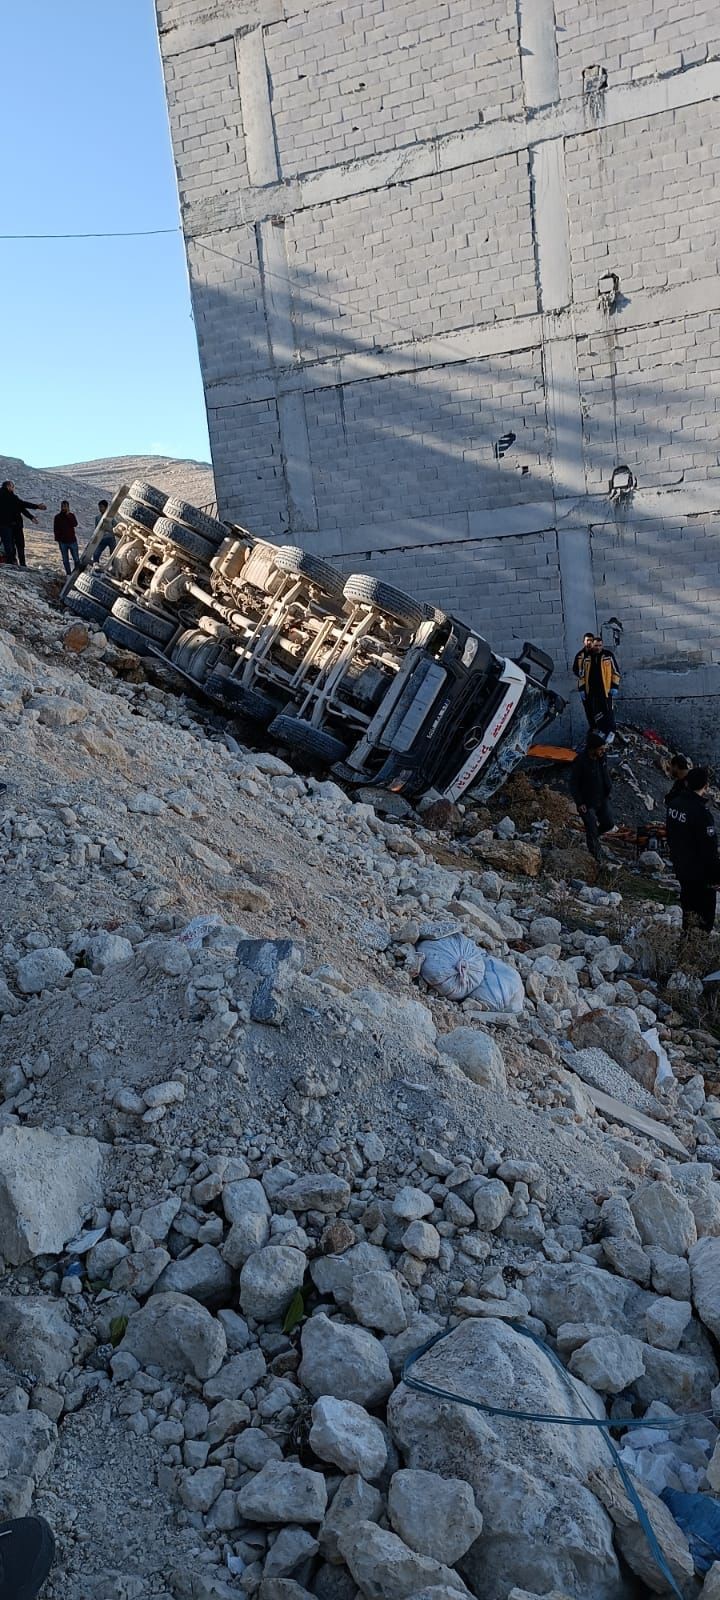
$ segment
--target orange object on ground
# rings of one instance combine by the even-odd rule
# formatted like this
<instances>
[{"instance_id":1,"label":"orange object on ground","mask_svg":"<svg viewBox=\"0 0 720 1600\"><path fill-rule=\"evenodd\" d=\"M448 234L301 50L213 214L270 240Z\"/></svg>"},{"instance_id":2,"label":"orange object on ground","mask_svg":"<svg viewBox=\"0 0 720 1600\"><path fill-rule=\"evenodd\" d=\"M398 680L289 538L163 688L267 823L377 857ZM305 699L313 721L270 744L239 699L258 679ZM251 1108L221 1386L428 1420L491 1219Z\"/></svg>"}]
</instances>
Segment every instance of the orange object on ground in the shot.
<instances>
[{"instance_id":1,"label":"orange object on ground","mask_svg":"<svg viewBox=\"0 0 720 1600\"><path fill-rule=\"evenodd\" d=\"M577 752L571 748L540 744L535 744L529 747L528 755L561 763L569 763L576 759Z\"/></svg>"}]
</instances>

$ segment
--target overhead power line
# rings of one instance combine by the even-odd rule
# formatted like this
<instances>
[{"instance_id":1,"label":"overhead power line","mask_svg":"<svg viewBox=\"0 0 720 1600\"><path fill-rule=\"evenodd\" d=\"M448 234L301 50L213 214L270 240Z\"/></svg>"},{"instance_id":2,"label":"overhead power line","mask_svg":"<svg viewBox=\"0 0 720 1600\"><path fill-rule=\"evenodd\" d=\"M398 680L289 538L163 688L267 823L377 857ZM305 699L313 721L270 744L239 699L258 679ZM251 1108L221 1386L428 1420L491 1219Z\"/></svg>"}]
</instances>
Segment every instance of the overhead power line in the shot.
<instances>
[{"instance_id":1,"label":"overhead power line","mask_svg":"<svg viewBox=\"0 0 720 1600\"><path fill-rule=\"evenodd\" d=\"M103 232L32 233L0 234L0 241L15 240L19 241L91 239L141 237L175 234L180 233L180 226L147 230L122 230Z\"/></svg>"}]
</instances>

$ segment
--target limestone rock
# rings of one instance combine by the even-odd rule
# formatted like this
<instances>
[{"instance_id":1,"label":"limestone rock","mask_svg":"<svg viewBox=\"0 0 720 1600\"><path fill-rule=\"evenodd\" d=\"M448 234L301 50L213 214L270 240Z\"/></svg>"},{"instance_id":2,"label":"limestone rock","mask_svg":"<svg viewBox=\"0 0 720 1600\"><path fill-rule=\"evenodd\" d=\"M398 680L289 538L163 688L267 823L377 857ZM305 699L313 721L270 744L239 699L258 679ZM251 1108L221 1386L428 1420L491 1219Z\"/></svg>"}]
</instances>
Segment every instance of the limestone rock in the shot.
<instances>
[{"instance_id":1,"label":"limestone rock","mask_svg":"<svg viewBox=\"0 0 720 1600\"><path fill-rule=\"evenodd\" d=\"M392 1202L392 1209L393 1215L404 1221L409 1222L423 1219L432 1213L434 1209L434 1203L431 1197L422 1190L408 1185L398 1190Z\"/></svg>"},{"instance_id":2,"label":"limestone rock","mask_svg":"<svg viewBox=\"0 0 720 1600\"><path fill-rule=\"evenodd\" d=\"M692 1317L692 1304L688 1301L682 1301L667 1297L661 1297L654 1301L647 1309L645 1314L646 1336L649 1343L655 1347L672 1351L677 1350L685 1331Z\"/></svg>"},{"instance_id":3,"label":"limestone rock","mask_svg":"<svg viewBox=\"0 0 720 1600\"><path fill-rule=\"evenodd\" d=\"M713 1563L706 1576L701 1595L701 1600L720 1600L720 1561Z\"/></svg>"},{"instance_id":4,"label":"limestone rock","mask_svg":"<svg viewBox=\"0 0 720 1600\"><path fill-rule=\"evenodd\" d=\"M203 1303L216 1301L229 1295L233 1281L232 1272L216 1247L206 1243L181 1259L169 1263L155 1283L155 1292L175 1292L189 1296Z\"/></svg>"},{"instance_id":5,"label":"limestone rock","mask_svg":"<svg viewBox=\"0 0 720 1600\"><path fill-rule=\"evenodd\" d=\"M404 1468L394 1474L390 1484L388 1498L388 1513L393 1530L414 1550L451 1566L459 1561L482 1531L482 1519L469 1484L458 1479L441 1477L436 1473Z\"/></svg>"},{"instance_id":6,"label":"limestone rock","mask_svg":"<svg viewBox=\"0 0 720 1600\"><path fill-rule=\"evenodd\" d=\"M669 1184L658 1180L641 1185L629 1202L644 1245L655 1246L676 1254L686 1254L697 1241L697 1229L692 1211L685 1197L676 1194Z\"/></svg>"},{"instance_id":7,"label":"limestone rock","mask_svg":"<svg viewBox=\"0 0 720 1600\"><path fill-rule=\"evenodd\" d=\"M367 1600L403 1600L428 1586L445 1585L465 1595L468 1591L459 1575L440 1562L412 1551L397 1535L369 1521L361 1522L340 1540L340 1551L358 1587Z\"/></svg>"},{"instance_id":8,"label":"limestone rock","mask_svg":"<svg viewBox=\"0 0 720 1600\"><path fill-rule=\"evenodd\" d=\"M134 952L133 947L128 939L105 930L101 930L90 938L87 952L90 969L94 972L104 972L109 968L133 960Z\"/></svg>"},{"instance_id":9,"label":"limestone rock","mask_svg":"<svg viewBox=\"0 0 720 1600\"><path fill-rule=\"evenodd\" d=\"M240 1304L244 1314L260 1322L270 1322L281 1318L297 1290L302 1287L306 1266L306 1256L299 1250L284 1245L268 1245L250 1256L243 1265L240 1277Z\"/></svg>"},{"instance_id":10,"label":"limestone rock","mask_svg":"<svg viewBox=\"0 0 720 1600\"><path fill-rule=\"evenodd\" d=\"M88 1215L102 1200L101 1172L102 1152L96 1139L42 1130L42 1128L6 1127L0 1134L0 1252L10 1264L19 1265L40 1254L58 1254L80 1228Z\"/></svg>"},{"instance_id":11,"label":"limestone rock","mask_svg":"<svg viewBox=\"0 0 720 1600\"><path fill-rule=\"evenodd\" d=\"M310 1174L300 1177L279 1193L277 1200L288 1209L295 1211L313 1210L331 1214L341 1211L347 1206L351 1195L350 1187L346 1180L334 1174Z\"/></svg>"},{"instance_id":12,"label":"limestone rock","mask_svg":"<svg viewBox=\"0 0 720 1600\"><path fill-rule=\"evenodd\" d=\"M642 1347L639 1341L630 1336L611 1332L588 1340L574 1352L569 1363L569 1370L574 1377L579 1377L592 1388L602 1393L617 1394L626 1389L645 1372Z\"/></svg>"},{"instance_id":13,"label":"limestone rock","mask_svg":"<svg viewBox=\"0 0 720 1600\"><path fill-rule=\"evenodd\" d=\"M507 872L512 876L522 875L534 878L538 877L542 868L542 851L536 846L520 840L488 840L472 844L473 851L484 862L494 869Z\"/></svg>"},{"instance_id":14,"label":"limestone rock","mask_svg":"<svg viewBox=\"0 0 720 1600\"><path fill-rule=\"evenodd\" d=\"M371 1270L352 1276L349 1304L357 1319L363 1326L376 1329L388 1334L398 1334L406 1328L407 1319L398 1282L390 1271ZM428 1224L414 1223L411 1227L422 1227Z\"/></svg>"},{"instance_id":15,"label":"limestone rock","mask_svg":"<svg viewBox=\"0 0 720 1600\"><path fill-rule=\"evenodd\" d=\"M135 1357L143 1366L156 1365L166 1372L190 1373L202 1381L211 1378L221 1367L227 1352L225 1333L219 1321L212 1317L206 1308L191 1298L177 1293L165 1293L153 1296L141 1309L131 1315L120 1348Z\"/></svg>"},{"instance_id":16,"label":"limestone rock","mask_svg":"<svg viewBox=\"0 0 720 1600\"><path fill-rule=\"evenodd\" d=\"M657 1071L657 1057L642 1035L640 1025L634 1011L628 1007L616 1006L611 1009L594 1011L574 1023L569 1035L576 1048L596 1048L605 1052L647 1090L652 1093Z\"/></svg>"},{"instance_id":17,"label":"limestone rock","mask_svg":"<svg viewBox=\"0 0 720 1600\"><path fill-rule=\"evenodd\" d=\"M285 1524L290 1523L310 1524L323 1522L327 1503L327 1491L323 1475L291 1461L270 1461L239 1491L238 1504L241 1516L252 1522Z\"/></svg>"},{"instance_id":18,"label":"limestone rock","mask_svg":"<svg viewBox=\"0 0 720 1600\"><path fill-rule=\"evenodd\" d=\"M19 960L16 972L17 986L24 995L39 994L44 990L55 988L73 972L73 963L64 950L57 947L48 947L34 950Z\"/></svg>"},{"instance_id":19,"label":"limestone rock","mask_svg":"<svg viewBox=\"0 0 720 1600\"><path fill-rule=\"evenodd\" d=\"M483 1178L478 1183L472 1197L472 1203L479 1229L495 1232L512 1209L513 1200L510 1192L501 1180L493 1178Z\"/></svg>"},{"instance_id":20,"label":"limestone rock","mask_svg":"<svg viewBox=\"0 0 720 1600\"><path fill-rule=\"evenodd\" d=\"M484 1088L502 1093L507 1091L507 1079L502 1051L492 1036L478 1028L462 1026L441 1037L438 1043L442 1053L454 1060L469 1079Z\"/></svg>"},{"instance_id":21,"label":"limestone rock","mask_svg":"<svg viewBox=\"0 0 720 1600\"><path fill-rule=\"evenodd\" d=\"M42 1381L51 1382L62 1376L72 1365L77 1336L63 1304L46 1299L3 1296L0 1300L0 1348L4 1357L20 1372L30 1372Z\"/></svg>"},{"instance_id":22,"label":"limestone rock","mask_svg":"<svg viewBox=\"0 0 720 1600\"><path fill-rule=\"evenodd\" d=\"M692 1294L694 1303L700 1318L716 1339L720 1340L720 1239L713 1237L702 1238L691 1250L689 1258L692 1283Z\"/></svg>"},{"instance_id":23,"label":"limestone rock","mask_svg":"<svg viewBox=\"0 0 720 1600\"><path fill-rule=\"evenodd\" d=\"M358 1475L350 1475L341 1483L334 1496L320 1531L319 1538L321 1552L330 1563L338 1563L342 1561L339 1541L362 1521L377 1521L381 1515L383 1502L380 1492Z\"/></svg>"},{"instance_id":24,"label":"limestone rock","mask_svg":"<svg viewBox=\"0 0 720 1600\"><path fill-rule=\"evenodd\" d=\"M270 1236L269 1216L258 1211L248 1211L233 1222L228 1235L222 1247L222 1256L231 1268L241 1267L253 1253L261 1249L267 1244Z\"/></svg>"},{"instance_id":25,"label":"limestone rock","mask_svg":"<svg viewBox=\"0 0 720 1600\"><path fill-rule=\"evenodd\" d=\"M309 1437L310 1444L318 1459L335 1463L345 1474L358 1474L369 1480L377 1478L384 1470L387 1459L387 1444L382 1428L360 1405L331 1396L322 1396L312 1407L312 1424Z\"/></svg>"},{"instance_id":26,"label":"limestone rock","mask_svg":"<svg viewBox=\"0 0 720 1600\"><path fill-rule=\"evenodd\" d=\"M409 1225L402 1237L403 1249L421 1261L432 1261L438 1259L440 1252L441 1238L436 1228L430 1223L422 1221L415 1221ZM385 1331L392 1332L401 1330L389 1328Z\"/></svg>"},{"instance_id":27,"label":"limestone rock","mask_svg":"<svg viewBox=\"0 0 720 1600\"><path fill-rule=\"evenodd\" d=\"M590 1485L612 1517L620 1550L631 1569L654 1592L665 1595L669 1593L666 1580L659 1571L646 1535L624 1487L619 1472L609 1467L594 1470L590 1477ZM671 1573L682 1593L690 1597L697 1592L693 1582L694 1565L686 1537L661 1499L636 1478L634 1486Z\"/></svg>"},{"instance_id":28,"label":"limestone rock","mask_svg":"<svg viewBox=\"0 0 720 1600\"><path fill-rule=\"evenodd\" d=\"M334 1322L321 1313L310 1318L304 1325L301 1339L302 1359L299 1371L300 1381L316 1399L327 1394L370 1407L379 1405L394 1387L387 1354L381 1343L366 1329Z\"/></svg>"},{"instance_id":29,"label":"limestone rock","mask_svg":"<svg viewBox=\"0 0 720 1600\"><path fill-rule=\"evenodd\" d=\"M576 1600L616 1600L621 1591L609 1517L585 1486L590 1468L606 1464L607 1450L598 1430L526 1424L481 1413L407 1389L401 1382L388 1405L388 1424L408 1466L462 1479L470 1485L483 1518L483 1530L461 1563L469 1587L484 1600L504 1600L513 1585L539 1592L560 1589ZM522 1409L565 1416L577 1414L577 1401L545 1352L503 1321L485 1317L465 1321L418 1360L414 1373L450 1391L477 1397L496 1406L508 1405L508 1396L522 1396ZM579 1382L580 1392L592 1416L606 1414L597 1394Z\"/></svg>"},{"instance_id":30,"label":"limestone rock","mask_svg":"<svg viewBox=\"0 0 720 1600\"><path fill-rule=\"evenodd\" d=\"M281 1529L271 1547L266 1559L263 1572L263 1580L287 1577L303 1562L308 1560L316 1554L319 1548L317 1538L301 1527L293 1525Z\"/></svg>"},{"instance_id":31,"label":"limestone rock","mask_svg":"<svg viewBox=\"0 0 720 1600\"><path fill-rule=\"evenodd\" d=\"M37 1409L0 1417L0 1507L3 1515L16 1516L26 1515L30 1508L33 1489L42 1479L52 1463L58 1438L56 1425L43 1413Z\"/></svg>"}]
</instances>

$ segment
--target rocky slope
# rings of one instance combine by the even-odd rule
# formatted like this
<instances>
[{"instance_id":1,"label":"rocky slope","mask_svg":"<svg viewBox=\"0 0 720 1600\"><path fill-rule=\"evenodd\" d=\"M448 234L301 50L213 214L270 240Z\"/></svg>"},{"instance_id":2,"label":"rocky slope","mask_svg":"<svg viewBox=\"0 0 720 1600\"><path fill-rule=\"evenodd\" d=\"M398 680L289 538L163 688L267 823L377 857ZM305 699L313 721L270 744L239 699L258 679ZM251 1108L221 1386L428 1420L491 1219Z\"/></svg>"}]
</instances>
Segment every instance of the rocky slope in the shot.
<instances>
[{"instance_id":1,"label":"rocky slope","mask_svg":"<svg viewBox=\"0 0 720 1600\"><path fill-rule=\"evenodd\" d=\"M119 457L66 466L35 468L19 459L0 456L0 481L11 478L19 495L32 503L45 504L48 511L38 514L37 526L25 524L30 565L53 564L56 554L52 542L52 522L62 500L67 498L78 519L81 544L91 535L99 498L111 498L118 488L136 478L148 479L173 494L199 505L212 502L215 494L212 467L203 463L156 457Z\"/></svg>"},{"instance_id":2,"label":"rocky slope","mask_svg":"<svg viewBox=\"0 0 720 1600\"><path fill-rule=\"evenodd\" d=\"M14 1515L34 1504L56 1527L60 1558L46 1591L53 1600L225 1600L243 1594L265 1600L449 1600L468 1591L482 1600L619 1600L648 1593L700 1593L688 1542L658 1492L720 1490L720 1202L716 1039L690 1020L694 990L679 978L662 993L646 974L653 940L677 946L677 913L637 893L627 918L619 891L548 875L542 819L525 837L458 816L455 835L385 820L370 806L241 742L240 731L146 676L140 664L58 612L46 578L3 569L0 578L0 709L5 731L1 796L0 1141L0 1439L2 1511ZM522 1010L504 1014L439 996L420 975L426 941L449 927L518 973ZM588 1414L618 1423L616 1438L656 1530L666 1567L660 1571L600 1431L528 1418ZM669 1055L675 1078L659 1088L652 1027ZM403 1361L436 1333L448 1333L402 1379ZM524 1416L493 1415L446 1397L449 1393ZM663 1423L630 1434L627 1417ZM703 1593L718 1596L718 1568Z\"/></svg>"}]
</instances>

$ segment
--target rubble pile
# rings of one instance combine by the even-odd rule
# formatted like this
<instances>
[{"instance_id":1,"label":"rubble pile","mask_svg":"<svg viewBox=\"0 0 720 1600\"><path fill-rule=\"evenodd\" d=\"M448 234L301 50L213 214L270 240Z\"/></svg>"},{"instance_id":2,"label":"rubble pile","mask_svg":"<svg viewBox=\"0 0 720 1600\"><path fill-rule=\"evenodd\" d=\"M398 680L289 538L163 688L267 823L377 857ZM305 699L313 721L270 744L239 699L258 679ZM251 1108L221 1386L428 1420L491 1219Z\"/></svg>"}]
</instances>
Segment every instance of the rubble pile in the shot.
<instances>
[{"instance_id":1,"label":"rubble pile","mask_svg":"<svg viewBox=\"0 0 720 1600\"><path fill-rule=\"evenodd\" d=\"M635 899L625 938L621 892L548 875L540 826L520 838L509 819L470 835L435 832L422 817L393 822L335 786L240 745L218 718L140 677L124 678L122 654L90 631L79 641L31 578L8 573L0 589L0 700L6 730L0 824L4 940L0 956L0 1510L10 1516L36 1507L55 1527L60 1557L46 1589L52 1600L454 1600L626 1600L642 1594L718 1595L720 1569L681 1526L684 1495L720 1508L720 1112L717 1040L681 1014L641 966L642 937L655 925L676 929L675 909ZM426 956L463 938L477 953L464 1000L432 986ZM513 1005L490 1008L481 985L509 968ZM641 1517L653 1526L662 1564L649 1545Z\"/></svg>"}]
</instances>

